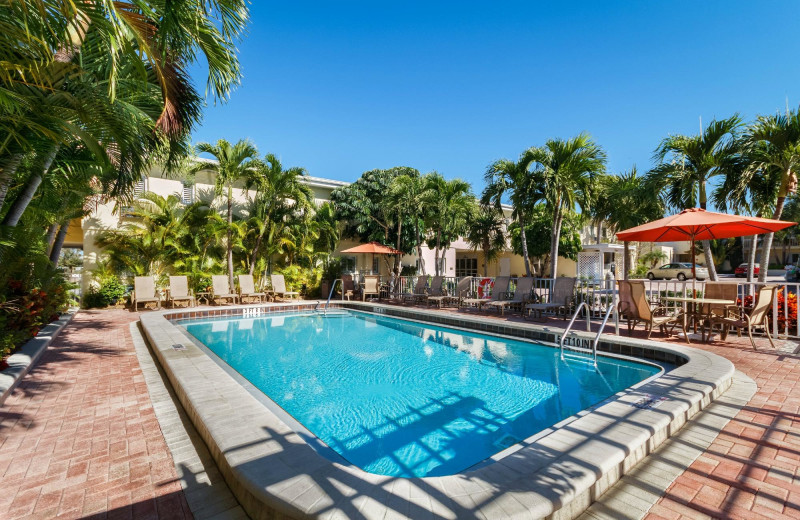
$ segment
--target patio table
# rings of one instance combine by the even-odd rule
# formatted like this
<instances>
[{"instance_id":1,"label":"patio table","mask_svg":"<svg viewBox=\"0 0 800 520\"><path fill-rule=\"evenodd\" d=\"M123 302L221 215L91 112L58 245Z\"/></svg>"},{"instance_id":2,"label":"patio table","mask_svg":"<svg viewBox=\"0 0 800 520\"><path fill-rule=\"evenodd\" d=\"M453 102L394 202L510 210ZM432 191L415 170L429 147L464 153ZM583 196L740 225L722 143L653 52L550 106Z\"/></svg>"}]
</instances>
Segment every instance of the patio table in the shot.
<instances>
[{"instance_id":1,"label":"patio table","mask_svg":"<svg viewBox=\"0 0 800 520\"><path fill-rule=\"evenodd\" d=\"M683 324L685 330L687 323L687 319L691 319L700 322L701 330L701 341L706 342L705 328L702 322L704 318L710 322L711 314L711 308L713 305L730 306L736 306L736 301L732 300L704 298L680 297L676 296L665 296L660 299L683 304ZM709 326L708 340L710 340L712 331ZM687 343L689 338L687 334ZM691 303L691 308L688 307Z\"/></svg>"}]
</instances>

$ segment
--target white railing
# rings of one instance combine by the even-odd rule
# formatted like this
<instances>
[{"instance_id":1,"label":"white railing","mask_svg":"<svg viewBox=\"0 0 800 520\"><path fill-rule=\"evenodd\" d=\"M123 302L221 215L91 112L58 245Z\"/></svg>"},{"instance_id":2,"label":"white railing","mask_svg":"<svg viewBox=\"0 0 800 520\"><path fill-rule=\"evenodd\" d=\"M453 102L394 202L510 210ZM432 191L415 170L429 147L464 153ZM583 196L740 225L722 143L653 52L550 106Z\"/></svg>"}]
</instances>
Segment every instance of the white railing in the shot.
<instances>
[{"instance_id":1,"label":"white railing","mask_svg":"<svg viewBox=\"0 0 800 520\"><path fill-rule=\"evenodd\" d=\"M771 323L771 331L775 337L800 338L800 322L797 318L797 299L800 292L800 282L770 282L769 285L778 285L778 290L773 300ZM599 280L577 279L573 309L585 302L591 319L602 319L610 305L614 303L616 292L616 280ZM691 296L693 289L698 296L705 292L706 281L650 280L645 279L646 294L650 303L662 305L671 310L678 310L680 303L662 299L669 296ZM737 284L737 305L743 308L752 306L751 299L755 299L759 289L764 283L724 279L723 283ZM535 278L532 299L544 302L549 302L553 279L548 278ZM413 292L418 276L403 276L401 280L401 292ZM477 296L479 284L488 279L493 281L494 277L479 277L472 277L470 293ZM443 286L452 295L459 279L455 277L446 277ZM508 291L513 294L516 283L516 278L512 278ZM484 283L483 288L488 290L489 284ZM433 276L428 275L428 286Z\"/></svg>"}]
</instances>

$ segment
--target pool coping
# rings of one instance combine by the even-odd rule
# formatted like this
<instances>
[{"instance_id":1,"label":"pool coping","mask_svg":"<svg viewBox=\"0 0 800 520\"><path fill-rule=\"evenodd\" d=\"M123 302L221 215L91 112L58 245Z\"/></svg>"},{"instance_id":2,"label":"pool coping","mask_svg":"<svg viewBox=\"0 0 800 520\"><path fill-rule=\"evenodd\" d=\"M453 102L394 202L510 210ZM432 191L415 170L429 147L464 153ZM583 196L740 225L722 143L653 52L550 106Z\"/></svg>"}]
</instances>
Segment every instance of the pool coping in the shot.
<instances>
[{"instance_id":1,"label":"pool coping","mask_svg":"<svg viewBox=\"0 0 800 520\"><path fill-rule=\"evenodd\" d=\"M311 518L346 517L383 518L388 512L414 518L574 518L648 454L730 386L734 371L733 363L719 356L689 347L618 336L604 336L599 349L642 357L648 353L683 365L583 415L494 462L463 473L439 477L403 478L370 474L354 466L333 462L313 450L305 441L200 350L183 331L168 319L267 314L312 309L316 301L290 304L243 305L220 308L165 310L141 315L142 328L183 405L210 450L235 495L252 518ZM481 317L371 303L339 302L332 304L392 316L422 319L436 324L554 343L562 329L527 323L495 322ZM666 398L653 408L639 407L647 397ZM593 334L576 332L581 341L590 340Z\"/></svg>"}]
</instances>

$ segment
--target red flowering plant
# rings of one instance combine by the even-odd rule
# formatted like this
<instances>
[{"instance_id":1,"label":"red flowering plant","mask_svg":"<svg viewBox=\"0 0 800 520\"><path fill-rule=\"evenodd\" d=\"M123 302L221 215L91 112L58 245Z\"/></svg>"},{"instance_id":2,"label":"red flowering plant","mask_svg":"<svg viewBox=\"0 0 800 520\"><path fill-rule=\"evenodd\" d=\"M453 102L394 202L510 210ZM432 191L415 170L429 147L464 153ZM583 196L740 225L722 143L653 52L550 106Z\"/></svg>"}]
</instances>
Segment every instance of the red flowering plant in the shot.
<instances>
[{"instance_id":1,"label":"red flowering plant","mask_svg":"<svg viewBox=\"0 0 800 520\"><path fill-rule=\"evenodd\" d=\"M791 293L786 296L785 289L780 289L777 294L777 311L779 330L783 332L797 331L797 293ZM752 308L754 301L753 295L746 295L744 299L744 303L743 307L748 308ZM742 306L742 298L737 298L737 305Z\"/></svg>"},{"instance_id":2,"label":"red flowering plant","mask_svg":"<svg viewBox=\"0 0 800 520\"><path fill-rule=\"evenodd\" d=\"M779 330L783 332L797 331L797 293L791 293L785 296L785 290L783 289L777 293L778 318Z\"/></svg>"},{"instance_id":3,"label":"red flowering plant","mask_svg":"<svg viewBox=\"0 0 800 520\"><path fill-rule=\"evenodd\" d=\"M20 279L9 279L0 295L0 328L4 333L0 338L0 359L4 358L38 333L43 326L58 318L67 307L70 299L69 291L70 285L60 273L51 268L49 277L32 277L26 280Z\"/></svg>"}]
</instances>

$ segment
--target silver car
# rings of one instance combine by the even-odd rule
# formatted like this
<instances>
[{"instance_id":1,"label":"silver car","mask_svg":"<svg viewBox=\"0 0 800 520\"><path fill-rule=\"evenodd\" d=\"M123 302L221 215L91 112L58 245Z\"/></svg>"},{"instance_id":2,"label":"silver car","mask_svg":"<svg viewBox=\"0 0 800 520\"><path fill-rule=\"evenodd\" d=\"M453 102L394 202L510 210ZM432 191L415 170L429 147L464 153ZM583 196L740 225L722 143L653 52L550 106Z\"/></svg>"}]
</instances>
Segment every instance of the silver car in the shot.
<instances>
[{"instance_id":1,"label":"silver car","mask_svg":"<svg viewBox=\"0 0 800 520\"><path fill-rule=\"evenodd\" d=\"M651 280L660 279L668 280L674 278L676 278L681 281L692 278L692 263L672 263L666 264L656 269L652 270L647 273L647 278ZM703 280L709 277L708 269L695 263L696 280Z\"/></svg>"}]
</instances>

